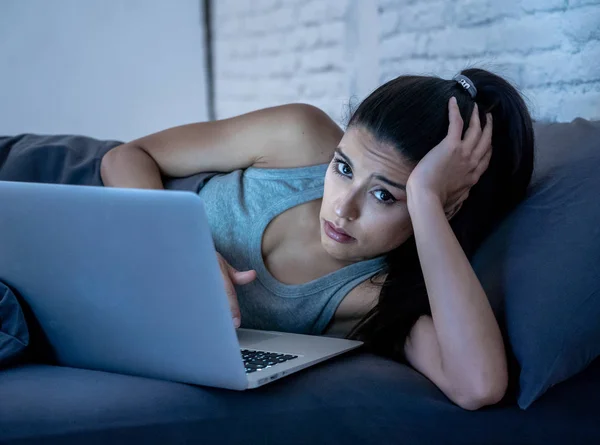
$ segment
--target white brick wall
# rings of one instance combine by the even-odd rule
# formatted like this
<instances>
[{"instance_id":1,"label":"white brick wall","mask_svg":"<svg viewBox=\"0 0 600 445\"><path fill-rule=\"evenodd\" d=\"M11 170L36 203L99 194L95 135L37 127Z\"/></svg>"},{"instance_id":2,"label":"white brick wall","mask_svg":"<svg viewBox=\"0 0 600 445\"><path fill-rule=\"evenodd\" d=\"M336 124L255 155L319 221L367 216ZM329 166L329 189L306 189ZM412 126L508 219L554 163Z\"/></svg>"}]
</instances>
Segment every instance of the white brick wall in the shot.
<instances>
[{"instance_id":1,"label":"white brick wall","mask_svg":"<svg viewBox=\"0 0 600 445\"><path fill-rule=\"evenodd\" d=\"M349 101L354 104L378 85L400 74L433 74L449 79L466 66L480 66L501 74L518 86L526 97L535 118L554 121L568 121L578 116L600 120L600 0L279 0L214 0L215 103L217 118L223 118L266 106L297 101L318 105L342 125L347 117Z\"/></svg>"},{"instance_id":2,"label":"white brick wall","mask_svg":"<svg viewBox=\"0 0 600 445\"><path fill-rule=\"evenodd\" d=\"M298 101L317 105L332 116L340 116L348 99L348 85L349 81L346 51L346 16L349 0L310 1L302 0L215 0L214 5L213 25L214 29L215 93L216 114L218 118L227 117L263 107Z\"/></svg>"},{"instance_id":3,"label":"white brick wall","mask_svg":"<svg viewBox=\"0 0 600 445\"><path fill-rule=\"evenodd\" d=\"M449 78L468 65L481 66L504 76L518 86L526 97L535 118L553 121L569 121L578 116L600 120L600 0L469 0L420 2L379 0L379 10L381 23L380 42L381 49L379 82L384 82L404 72L434 74Z\"/></svg>"}]
</instances>

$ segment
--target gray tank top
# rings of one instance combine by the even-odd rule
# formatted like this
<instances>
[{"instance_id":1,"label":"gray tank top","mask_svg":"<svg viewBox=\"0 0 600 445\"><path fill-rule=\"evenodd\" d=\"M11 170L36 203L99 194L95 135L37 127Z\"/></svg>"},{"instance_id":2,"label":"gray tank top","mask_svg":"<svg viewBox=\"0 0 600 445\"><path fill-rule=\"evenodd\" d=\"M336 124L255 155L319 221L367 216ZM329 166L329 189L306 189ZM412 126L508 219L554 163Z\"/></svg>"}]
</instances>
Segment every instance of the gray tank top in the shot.
<instances>
[{"instance_id":1,"label":"gray tank top","mask_svg":"<svg viewBox=\"0 0 600 445\"><path fill-rule=\"evenodd\" d=\"M253 269L257 271L257 279L250 283L236 287L242 318L241 327L318 335L324 331L344 297L356 286L374 275L385 266L385 255L353 264L309 282L296 285L284 284L273 277L267 269L262 258L262 238L266 227L273 218L290 208L323 197L324 178L328 164L314 166L280 169L265 169L252 167L214 176L198 191L204 202L216 249L232 266L241 271Z\"/></svg>"}]
</instances>

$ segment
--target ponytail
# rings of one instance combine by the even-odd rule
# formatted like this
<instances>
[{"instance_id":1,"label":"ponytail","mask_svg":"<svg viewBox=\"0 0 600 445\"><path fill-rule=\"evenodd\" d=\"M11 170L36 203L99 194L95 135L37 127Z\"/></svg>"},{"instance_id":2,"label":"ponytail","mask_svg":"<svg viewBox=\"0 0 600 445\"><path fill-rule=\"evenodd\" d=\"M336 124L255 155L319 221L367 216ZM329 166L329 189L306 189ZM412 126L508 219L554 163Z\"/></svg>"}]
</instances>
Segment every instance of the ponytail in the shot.
<instances>
[{"instance_id":1,"label":"ponytail","mask_svg":"<svg viewBox=\"0 0 600 445\"><path fill-rule=\"evenodd\" d=\"M522 199L530 182L534 163L534 133L532 120L526 105L522 97L516 89L504 79L483 69L472 68L461 71L461 74L468 76L477 86L478 95L475 99L480 109L480 118L485 118L485 113L491 112L493 119L493 132L492 139L493 155L499 165L489 170L498 174L495 181L508 187L510 192L505 194L506 203L509 208Z\"/></svg>"}]
</instances>

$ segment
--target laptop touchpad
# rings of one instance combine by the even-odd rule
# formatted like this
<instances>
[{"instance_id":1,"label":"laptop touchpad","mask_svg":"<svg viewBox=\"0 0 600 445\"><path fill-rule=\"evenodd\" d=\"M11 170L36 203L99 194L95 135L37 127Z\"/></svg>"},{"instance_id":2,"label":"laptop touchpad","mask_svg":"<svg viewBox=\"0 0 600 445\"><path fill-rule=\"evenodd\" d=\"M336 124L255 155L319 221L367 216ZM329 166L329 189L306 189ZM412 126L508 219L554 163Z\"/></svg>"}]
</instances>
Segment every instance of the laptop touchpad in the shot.
<instances>
[{"instance_id":1,"label":"laptop touchpad","mask_svg":"<svg viewBox=\"0 0 600 445\"><path fill-rule=\"evenodd\" d=\"M277 338L280 336L279 334L269 333L251 330L238 330L236 331L240 345L240 347L245 348L253 347L263 342Z\"/></svg>"}]
</instances>

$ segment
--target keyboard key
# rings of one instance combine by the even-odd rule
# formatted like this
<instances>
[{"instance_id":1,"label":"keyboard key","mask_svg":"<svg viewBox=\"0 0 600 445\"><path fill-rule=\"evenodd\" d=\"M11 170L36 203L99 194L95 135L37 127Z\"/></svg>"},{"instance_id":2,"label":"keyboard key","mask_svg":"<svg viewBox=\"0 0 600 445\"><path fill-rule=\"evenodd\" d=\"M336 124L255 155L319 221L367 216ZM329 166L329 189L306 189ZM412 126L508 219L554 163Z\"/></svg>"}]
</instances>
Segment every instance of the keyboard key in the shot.
<instances>
[{"instance_id":1,"label":"keyboard key","mask_svg":"<svg viewBox=\"0 0 600 445\"><path fill-rule=\"evenodd\" d=\"M246 373L250 373L263 370L269 368L278 364L283 363L298 357L294 355L270 352L266 351L258 351L245 349L241 349L242 358L245 366Z\"/></svg>"}]
</instances>

